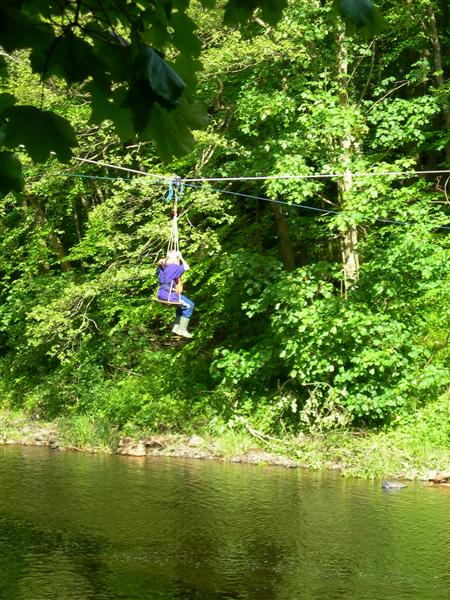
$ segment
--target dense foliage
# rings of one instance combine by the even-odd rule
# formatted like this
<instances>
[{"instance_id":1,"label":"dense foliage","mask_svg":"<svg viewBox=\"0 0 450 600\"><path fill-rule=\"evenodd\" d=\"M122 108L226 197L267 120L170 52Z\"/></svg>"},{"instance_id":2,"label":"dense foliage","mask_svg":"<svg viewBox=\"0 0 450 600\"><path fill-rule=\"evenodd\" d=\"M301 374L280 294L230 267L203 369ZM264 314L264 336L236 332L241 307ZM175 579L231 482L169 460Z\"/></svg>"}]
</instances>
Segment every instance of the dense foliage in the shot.
<instances>
[{"instance_id":1,"label":"dense foliage","mask_svg":"<svg viewBox=\"0 0 450 600\"><path fill-rule=\"evenodd\" d=\"M163 166L155 142L120 138L111 120L98 122L84 87L76 83L69 88L53 75L42 88L23 49L6 55L8 74L2 85L3 98L13 94L19 104L39 109L44 94L47 110L68 120L79 141L78 156L156 174L201 178L296 174L338 173L339 177L226 181L186 183L180 203L181 246L192 267L186 278L186 293L196 302L190 343L170 335L173 311L154 302L156 259L164 254L171 211L165 179L135 175L86 163L74 163L66 168L51 158L41 165L22 155L27 183L23 191L3 196L0 205L1 246L0 371L3 399L41 414L89 413L123 428L176 429L207 425L212 432L233 424L236 414L244 414L266 432L393 423L426 404L433 403L449 386L450 267L449 254L450 212L447 175L410 175L415 170L437 170L450 168L450 117L448 103L449 10L443 1L416 0L413 7L397 0L380 2L385 21L384 30L368 41L341 26L328 3L307 0L289 2L276 26L259 13L244 25L223 26L224 7L205 11L199 2L186 8L201 41L202 70L198 74L198 97L209 110L209 126L195 132L195 150ZM45 125L39 119L36 131L45 147ZM168 135L178 138L178 126L167 126Z\"/></svg>"},{"instance_id":2,"label":"dense foliage","mask_svg":"<svg viewBox=\"0 0 450 600\"><path fill-rule=\"evenodd\" d=\"M203 42L197 34L197 23L190 17L190 0L154 0L140 4L130 0L3 0L0 10L0 46L9 53L29 49L27 58L32 69L44 81L57 77L70 84L80 84L91 107L90 122L99 124L107 120L113 122L116 133L124 143L137 136L140 141L152 139L156 142L159 155L166 160L182 155L193 149L194 141L192 130L207 124L207 114L204 106L192 97L196 84L196 74L202 63L198 59ZM16 96L14 88L0 96L0 144L8 150L0 150L0 195L10 191L21 191L24 183L20 158L9 149L24 148L34 161L45 162L52 153L62 161L68 161L78 143L76 132L69 120L45 105L43 93L39 104L31 104L25 99ZM273 25L280 19L287 0L226 0L222 14L224 24L241 24L258 15ZM380 22L379 14L371 0L336 0L334 5L349 27L368 33L376 30ZM215 7L215 0L199 0L198 10L204 11ZM7 71L8 61L0 54L0 77Z\"/></svg>"}]
</instances>

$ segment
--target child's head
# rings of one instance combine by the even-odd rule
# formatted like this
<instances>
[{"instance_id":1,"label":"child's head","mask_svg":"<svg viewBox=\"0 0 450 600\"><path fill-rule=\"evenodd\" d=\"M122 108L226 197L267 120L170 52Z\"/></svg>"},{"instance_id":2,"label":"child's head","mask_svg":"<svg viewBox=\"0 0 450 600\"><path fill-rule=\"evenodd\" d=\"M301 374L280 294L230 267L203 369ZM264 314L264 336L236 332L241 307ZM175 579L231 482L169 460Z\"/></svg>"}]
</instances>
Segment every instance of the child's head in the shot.
<instances>
[{"instance_id":1,"label":"child's head","mask_svg":"<svg viewBox=\"0 0 450 600\"><path fill-rule=\"evenodd\" d=\"M179 263L178 252L174 250L172 250L167 253L165 261L166 261L166 264L177 264Z\"/></svg>"},{"instance_id":2,"label":"child's head","mask_svg":"<svg viewBox=\"0 0 450 600\"><path fill-rule=\"evenodd\" d=\"M179 262L178 252L174 250L170 250L167 254L165 258L158 261L158 264L163 267L170 264L178 264Z\"/></svg>"}]
</instances>

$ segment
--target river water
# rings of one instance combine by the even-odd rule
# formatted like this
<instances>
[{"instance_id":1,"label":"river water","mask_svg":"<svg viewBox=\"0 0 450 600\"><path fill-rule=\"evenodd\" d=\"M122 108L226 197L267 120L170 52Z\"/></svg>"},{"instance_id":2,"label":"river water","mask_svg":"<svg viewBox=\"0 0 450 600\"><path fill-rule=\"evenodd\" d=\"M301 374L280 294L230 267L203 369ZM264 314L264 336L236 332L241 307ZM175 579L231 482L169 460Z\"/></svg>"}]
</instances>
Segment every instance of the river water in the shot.
<instances>
[{"instance_id":1,"label":"river water","mask_svg":"<svg viewBox=\"0 0 450 600\"><path fill-rule=\"evenodd\" d=\"M342 479L337 473L315 474L301 470L170 459L96 456L36 448L0 448L0 600L251 600L387 600L450 600L450 490L411 482L406 489L394 492L381 491L380 482Z\"/></svg>"}]
</instances>

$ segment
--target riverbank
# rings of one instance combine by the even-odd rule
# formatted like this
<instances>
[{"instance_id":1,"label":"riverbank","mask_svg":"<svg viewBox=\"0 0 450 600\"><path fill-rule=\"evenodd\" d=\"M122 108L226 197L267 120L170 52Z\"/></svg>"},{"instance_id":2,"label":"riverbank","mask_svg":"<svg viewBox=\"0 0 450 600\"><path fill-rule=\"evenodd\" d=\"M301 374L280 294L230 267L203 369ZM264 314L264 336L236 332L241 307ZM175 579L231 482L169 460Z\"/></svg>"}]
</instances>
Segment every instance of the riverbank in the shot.
<instances>
[{"instance_id":1,"label":"riverbank","mask_svg":"<svg viewBox=\"0 0 450 600\"><path fill-rule=\"evenodd\" d=\"M428 430L421 429L419 420L416 425L385 432L361 431L346 431L297 435L280 438L269 436L255 430L244 420L239 428L230 429L220 435L210 436L207 431L186 434L137 431L131 436L124 436L106 423L85 415L48 422L21 413L4 410L0 412L0 445L46 446L56 451L72 450L96 453L113 453L136 457L157 456L226 461L259 465L267 465L318 470L333 469L345 476L368 478L393 478L407 480L432 480L450 472L450 447L441 436L433 440Z\"/></svg>"}]
</instances>

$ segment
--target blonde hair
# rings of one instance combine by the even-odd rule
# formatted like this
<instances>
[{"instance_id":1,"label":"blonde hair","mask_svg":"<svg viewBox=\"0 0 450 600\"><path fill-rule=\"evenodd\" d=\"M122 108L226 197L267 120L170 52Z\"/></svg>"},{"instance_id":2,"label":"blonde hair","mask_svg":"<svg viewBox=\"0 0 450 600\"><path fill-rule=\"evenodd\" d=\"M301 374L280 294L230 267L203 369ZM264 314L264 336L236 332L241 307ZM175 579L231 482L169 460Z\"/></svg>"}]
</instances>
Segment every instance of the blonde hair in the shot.
<instances>
[{"instance_id":1,"label":"blonde hair","mask_svg":"<svg viewBox=\"0 0 450 600\"><path fill-rule=\"evenodd\" d=\"M174 261L178 262L179 260L178 252L176 250L172 250L168 252L165 259L168 264L169 260L170 262Z\"/></svg>"},{"instance_id":2,"label":"blonde hair","mask_svg":"<svg viewBox=\"0 0 450 600\"><path fill-rule=\"evenodd\" d=\"M167 254L165 258L159 260L157 264L161 267L165 267L169 264L178 264L179 260L178 252L176 250L172 250L167 252Z\"/></svg>"}]
</instances>

